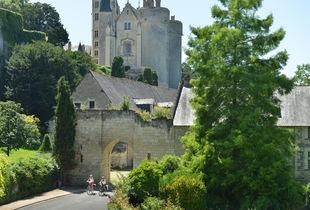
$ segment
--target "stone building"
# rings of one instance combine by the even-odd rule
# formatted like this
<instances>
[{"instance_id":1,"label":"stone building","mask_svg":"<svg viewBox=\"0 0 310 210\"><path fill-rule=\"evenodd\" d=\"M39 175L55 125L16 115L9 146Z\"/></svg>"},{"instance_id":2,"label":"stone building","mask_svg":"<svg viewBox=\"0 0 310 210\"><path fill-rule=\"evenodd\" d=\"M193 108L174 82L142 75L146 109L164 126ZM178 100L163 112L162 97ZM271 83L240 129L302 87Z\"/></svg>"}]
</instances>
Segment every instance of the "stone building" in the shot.
<instances>
[{"instance_id":1,"label":"stone building","mask_svg":"<svg viewBox=\"0 0 310 210\"><path fill-rule=\"evenodd\" d=\"M128 2L121 12L117 0L92 0L92 54L100 65L111 66L114 57L119 56L123 57L125 66L129 66L133 72L140 73L145 67L150 67L158 73L159 79L159 85L168 87L177 88L179 84L181 76L182 33L182 23L176 20L174 16L170 17L170 13L169 9L161 7L161 0L156 0L156 5L153 0L143 0L143 7L136 9Z\"/></svg>"},{"instance_id":2,"label":"stone building","mask_svg":"<svg viewBox=\"0 0 310 210\"><path fill-rule=\"evenodd\" d=\"M183 153L183 148L180 139L195 121L195 114L189 100L194 96L190 87L184 86L178 90L158 87L153 87L142 83L125 79L115 78L100 74L91 72L83 80L72 96L76 106L82 107L83 103L84 108L77 110L77 116L76 139L75 146L77 167L70 171L66 175L72 184L84 184L85 178L91 173L98 177L105 175L109 181L110 176L111 160L111 153L115 145L119 142L125 142L128 146L128 154L134 168L144 159L149 158L156 160L166 154L174 154L179 155ZM278 126L292 130L295 135L297 148L293 163L296 178L304 182L310 182L310 86L295 87L290 94L279 97L281 101L281 116L278 121ZM169 100L173 105L173 119L169 120L165 119L155 120L148 122L144 121L135 111L139 107L144 104L150 106L155 103L160 104L168 104ZM131 110L127 111L122 111L112 110L108 108L113 102L115 104L120 103L123 96L129 96L131 103Z\"/></svg>"}]
</instances>

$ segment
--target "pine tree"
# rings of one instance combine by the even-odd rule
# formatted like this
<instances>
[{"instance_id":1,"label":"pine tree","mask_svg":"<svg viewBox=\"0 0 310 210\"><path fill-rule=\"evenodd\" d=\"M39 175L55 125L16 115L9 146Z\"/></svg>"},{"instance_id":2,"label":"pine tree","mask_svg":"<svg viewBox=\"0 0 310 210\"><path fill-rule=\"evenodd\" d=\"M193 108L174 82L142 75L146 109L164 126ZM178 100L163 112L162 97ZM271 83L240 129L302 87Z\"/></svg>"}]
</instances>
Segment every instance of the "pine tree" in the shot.
<instances>
[{"instance_id":1,"label":"pine tree","mask_svg":"<svg viewBox=\"0 0 310 210\"><path fill-rule=\"evenodd\" d=\"M70 97L70 89L67 81L62 76L58 82L57 87L56 106L55 117L56 122L54 147L52 148L54 149L53 153L56 159L56 160L60 167L61 172L73 166L74 162L74 151L75 127L75 111L74 106Z\"/></svg>"},{"instance_id":2,"label":"pine tree","mask_svg":"<svg viewBox=\"0 0 310 210\"><path fill-rule=\"evenodd\" d=\"M292 209L300 204L300 185L294 180L291 163L293 151L291 134L287 131L276 126L278 115L280 111L279 101L275 95L287 93L292 89L293 82L280 72L289 57L286 51L279 52L272 56L268 53L276 49L285 35L283 28L270 33L273 20L272 14L263 19L257 16L257 10L262 6L262 0L220 0L223 6L213 6L212 15L215 21L212 25L205 27L192 29L194 37L189 42L190 47L188 51L189 63L198 75L193 82L196 96L193 103L197 117L194 128L184 139L186 147L186 157L189 165L194 171L203 173L208 192L206 196L208 208L219 209Z\"/></svg>"}]
</instances>

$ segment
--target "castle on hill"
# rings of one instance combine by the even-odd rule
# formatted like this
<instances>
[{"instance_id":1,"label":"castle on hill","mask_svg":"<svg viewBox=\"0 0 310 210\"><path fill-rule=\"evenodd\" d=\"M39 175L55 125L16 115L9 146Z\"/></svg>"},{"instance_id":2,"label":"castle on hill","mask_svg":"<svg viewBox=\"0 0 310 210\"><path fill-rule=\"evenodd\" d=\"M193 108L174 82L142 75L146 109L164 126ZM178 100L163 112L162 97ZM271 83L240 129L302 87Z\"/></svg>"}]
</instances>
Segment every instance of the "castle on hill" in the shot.
<instances>
[{"instance_id":1,"label":"castle on hill","mask_svg":"<svg viewBox=\"0 0 310 210\"><path fill-rule=\"evenodd\" d=\"M114 56L121 56L124 60L124 65L130 67L130 71L140 73L144 68L148 67L156 71L158 75L159 85L167 87L176 88L179 84L181 77L182 36L183 34L182 23L173 16L170 17L170 13L169 9L161 7L161 0L143 0L143 7L135 8L128 1L123 10L121 12L117 0L92 0L92 54L95 58L98 64L107 66L111 66Z\"/></svg>"}]
</instances>

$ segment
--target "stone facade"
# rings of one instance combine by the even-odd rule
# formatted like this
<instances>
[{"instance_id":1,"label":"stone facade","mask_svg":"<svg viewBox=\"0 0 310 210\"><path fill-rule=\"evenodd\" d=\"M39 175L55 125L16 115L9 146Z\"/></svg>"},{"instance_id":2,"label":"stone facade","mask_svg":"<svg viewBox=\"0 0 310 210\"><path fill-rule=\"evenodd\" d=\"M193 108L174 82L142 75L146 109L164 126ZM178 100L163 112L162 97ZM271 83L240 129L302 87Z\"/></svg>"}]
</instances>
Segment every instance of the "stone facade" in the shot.
<instances>
[{"instance_id":1,"label":"stone facade","mask_svg":"<svg viewBox=\"0 0 310 210\"><path fill-rule=\"evenodd\" d=\"M156 160L167 154L173 154L180 155L184 152L180 139L189 127L173 127L171 120L158 120L150 122L145 122L133 111L120 111L98 110L79 110L77 113L77 120L75 144L74 148L76 153L75 157L76 167L66 173L66 181L74 185L84 185L89 174L93 174L97 180L103 175L110 181L111 154L113 147L119 142L127 143L133 160L133 167L136 167L140 162L150 156L152 160Z\"/></svg>"},{"instance_id":2,"label":"stone facade","mask_svg":"<svg viewBox=\"0 0 310 210\"><path fill-rule=\"evenodd\" d=\"M155 5L153 0L145 0L142 8L134 9L129 2L127 3L121 13L118 5L117 0L93 0L93 7L92 51L92 55L96 58L98 63L102 65L111 66L114 57L119 56L123 57L125 66L129 66L136 72L141 72L142 68L149 67L156 71L159 77L159 85L168 87L177 88L181 77L181 69L182 39L183 31L181 22L176 20L174 16L170 17L170 13L169 9L161 7L161 1L157 0Z\"/></svg>"}]
</instances>

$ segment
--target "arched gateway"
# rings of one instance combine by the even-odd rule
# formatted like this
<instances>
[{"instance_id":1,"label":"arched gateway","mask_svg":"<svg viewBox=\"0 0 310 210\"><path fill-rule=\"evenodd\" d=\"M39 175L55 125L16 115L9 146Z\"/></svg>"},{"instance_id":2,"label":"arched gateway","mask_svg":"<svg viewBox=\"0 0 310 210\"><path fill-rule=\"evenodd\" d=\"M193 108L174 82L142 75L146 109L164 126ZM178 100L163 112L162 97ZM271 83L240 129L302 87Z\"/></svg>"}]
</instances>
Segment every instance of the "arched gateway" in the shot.
<instances>
[{"instance_id":1,"label":"arched gateway","mask_svg":"<svg viewBox=\"0 0 310 210\"><path fill-rule=\"evenodd\" d=\"M150 122L143 121L134 111L89 110L79 110L77 113L77 120L75 144L74 148L76 153L75 158L76 166L71 170L65 172L66 181L70 184L75 185L85 185L88 174L93 174L97 182L103 174L110 182L111 153L114 146L119 142L126 143L131 149L133 161L133 168L146 158L151 156L152 159L157 159L166 154L182 154L183 150L180 142L180 138L188 128L173 127L172 121L163 119Z\"/></svg>"}]
</instances>

